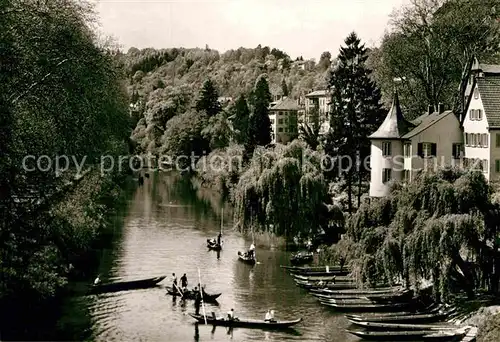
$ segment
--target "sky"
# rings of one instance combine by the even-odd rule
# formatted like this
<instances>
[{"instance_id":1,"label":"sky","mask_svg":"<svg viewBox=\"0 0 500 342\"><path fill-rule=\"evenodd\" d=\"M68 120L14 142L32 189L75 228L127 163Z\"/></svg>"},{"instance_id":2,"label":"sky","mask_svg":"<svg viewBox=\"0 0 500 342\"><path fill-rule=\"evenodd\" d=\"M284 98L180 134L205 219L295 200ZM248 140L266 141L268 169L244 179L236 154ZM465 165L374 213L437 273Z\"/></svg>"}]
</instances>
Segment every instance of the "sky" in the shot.
<instances>
[{"instance_id":1,"label":"sky","mask_svg":"<svg viewBox=\"0 0 500 342\"><path fill-rule=\"evenodd\" d=\"M294 59L299 56L318 60L322 52L329 51L335 57L345 38L350 32L355 31L367 46L378 45L385 31L389 26L389 16L393 10L408 2L408 0L241 0L175 0L93 0L100 22L100 30L103 34L113 36L126 52L131 47L144 48L148 47L159 48L182 47L188 48L208 46L221 52L242 47L253 48L260 44L285 51Z\"/></svg>"}]
</instances>

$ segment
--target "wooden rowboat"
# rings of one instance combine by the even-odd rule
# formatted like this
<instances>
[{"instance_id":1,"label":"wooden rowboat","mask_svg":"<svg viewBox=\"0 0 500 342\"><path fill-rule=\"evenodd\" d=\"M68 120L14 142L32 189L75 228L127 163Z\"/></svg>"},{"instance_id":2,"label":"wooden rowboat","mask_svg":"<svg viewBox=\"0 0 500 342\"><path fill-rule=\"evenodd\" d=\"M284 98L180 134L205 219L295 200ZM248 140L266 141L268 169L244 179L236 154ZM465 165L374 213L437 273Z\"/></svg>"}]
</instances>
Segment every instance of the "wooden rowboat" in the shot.
<instances>
[{"instance_id":1,"label":"wooden rowboat","mask_svg":"<svg viewBox=\"0 0 500 342\"><path fill-rule=\"evenodd\" d=\"M242 253L238 251L238 256L239 260L245 263L252 265L256 264L256 259L251 257L248 257L246 253Z\"/></svg>"},{"instance_id":2,"label":"wooden rowboat","mask_svg":"<svg viewBox=\"0 0 500 342\"><path fill-rule=\"evenodd\" d=\"M207 248L211 250L222 250L222 245L217 244L213 239L207 239Z\"/></svg>"},{"instance_id":3,"label":"wooden rowboat","mask_svg":"<svg viewBox=\"0 0 500 342\"><path fill-rule=\"evenodd\" d=\"M387 304L367 303L353 302L355 303L346 303L330 302L320 301L321 304L327 306L335 308L340 310L359 311L380 311L387 310L385 311L398 310L409 306L409 303L391 303Z\"/></svg>"},{"instance_id":4,"label":"wooden rowboat","mask_svg":"<svg viewBox=\"0 0 500 342\"><path fill-rule=\"evenodd\" d=\"M114 292L124 291L129 290L150 288L156 286L160 282L166 278L166 276L157 277L145 279L130 281L126 281L110 283L105 283L93 285L88 292L90 294L96 294Z\"/></svg>"},{"instance_id":5,"label":"wooden rowboat","mask_svg":"<svg viewBox=\"0 0 500 342\"><path fill-rule=\"evenodd\" d=\"M301 322L302 318L294 320L286 321L278 321L270 322L262 320L244 319L238 318L234 320L228 320L224 318L216 318L212 316L206 316L207 324L223 326L238 327L250 328L271 329L284 329L289 328ZM189 315L195 319L200 323L204 323L205 319L203 315L190 314Z\"/></svg>"},{"instance_id":6,"label":"wooden rowboat","mask_svg":"<svg viewBox=\"0 0 500 342\"><path fill-rule=\"evenodd\" d=\"M469 328L464 328L460 329L457 329L453 331L436 331L430 330L408 331L392 331L388 332L360 331L346 330L350 333L366 340L389 341L406 341L410 340L413 341L417 340L422 341L454 341L463 338L466 334Z\"/></svg>"},{"instance_id":7,"label":"wooden rowboat","mask_svg":"<svg viewBox=\"0 0 500 342\"><path fill-rule=\"evenodd\" d=\"M205 292L203 292L203 301L208 302L216 302L217 298L221 296L221 293L213 294L209 294ZM183 292L182 297L184 299L192 300L196 299L196 292L195 292L191 290L187 290ZM174 296L178 296L181 297L181 296L178 291L174 291L171 287L167 287L167 294Z\"/></svg>"},{"instance_id":8,"label":"wooden rowboat","mask_svg":"<svg viewBox=\"0 0 500 342\"><path fill-rule=\"evenodd\" d=\"M349 319L349 323L360 326L369 330L379 330L388 331L401 330L405 331L416 330L456 330L458 326L450 324L410 324L371 322L353 320Z\"/></svg>"}]
</instances>

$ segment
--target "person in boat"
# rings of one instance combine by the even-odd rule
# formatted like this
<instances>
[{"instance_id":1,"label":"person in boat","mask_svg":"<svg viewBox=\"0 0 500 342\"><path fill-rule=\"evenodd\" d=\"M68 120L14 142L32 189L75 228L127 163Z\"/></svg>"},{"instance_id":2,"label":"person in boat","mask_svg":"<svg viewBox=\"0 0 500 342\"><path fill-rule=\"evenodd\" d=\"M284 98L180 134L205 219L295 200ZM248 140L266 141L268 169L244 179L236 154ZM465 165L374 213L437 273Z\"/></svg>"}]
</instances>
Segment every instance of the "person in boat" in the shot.
<instances>
[{"instance_id":1,"label":"person in boat","mask_svg":"<svg viewBox=\"0 0 500 342\"><path fill-rule=\"evenodd\" d=\"M101 283L100 276L99 274L95 279L94 282L94 286L95 286Z\"/></svg>"},{"instance_id":2,"label":"person in boat","mask_svg":"<svg viewBox=\"0 0 500 342\"><path fill-rule=\"evenodd\" d=\"M172 289L174 293L178 291L177 281L177 277L176 277L175 273L172 273Z\"/></svg>"},{"instance_id":3,"label":"person in boat","mask_svg":"<svg viewBox=\"0 0 500 342\"><path fill-rule=\"evenodd\" d=\"M187 277L185 273L184 273L180 280L181 282L181 287L184 292L187 289L188 283Z\"/></svg>"},{"instance_id":4,"label":"person in boat","mask_svg":"<svg viewBox=\"0 0 500 342\"><path fill-rule=\"evenodd\" d=\"M195 289L196 293L195 298L195 314L198 315L199 315L200 306L202 301L201 296L201 294L199 290L198 292L196 287Z\"/></svg>"},{"instance_id":5,"label":"person in boat","mask_svg":"<svg viewBox=\"0 0 500 342\"><path fill-rule=\"evenodd\" d=\"M228 310L227 316L228 314L228 320L232 321L237 320L239 320L235 317L234 313L234 309L232 308L229 312Z\"/></svg>"},{"instance_id":6,"label":"person in boat","mask_svg":"<svg viewBox=\"0 0 500 342\"><path fill-rule=\"evenodd\" d=\"M253 244L251 244L247 253L248 257L251 258L255 258L255 246L253 242L251 243Z\"/></svg>"},{"instance_id":7,"label":"person in boat","mask_svg":"<svg viewBox=\"0 0 500 342\"><path fill-rule=\"evenodd\" d=\"M268 310L266 313L265 317L265 321L268 322L272 322L274 321L274 317L273 315L274 311L272 310Z\"/></svg>"},{"instance_id":8,"label":"person in boat","mask_svg":"<svg viewBox=\"0 0 500 342\"><path fill-rule=\"evenodd\" d=\"M217 245L220 246L221 246L221 242L222 234L220 231L217 237Z\"/></svg>"}]
</instances>

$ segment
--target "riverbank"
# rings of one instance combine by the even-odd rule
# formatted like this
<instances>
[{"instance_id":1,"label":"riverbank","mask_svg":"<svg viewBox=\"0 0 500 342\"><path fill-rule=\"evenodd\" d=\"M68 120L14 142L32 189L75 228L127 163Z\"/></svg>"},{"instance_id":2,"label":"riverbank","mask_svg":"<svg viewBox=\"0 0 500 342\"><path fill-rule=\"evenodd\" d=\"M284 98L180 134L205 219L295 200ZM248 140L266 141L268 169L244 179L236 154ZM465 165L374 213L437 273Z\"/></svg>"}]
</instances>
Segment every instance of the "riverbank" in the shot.
<instances>
[{"instance_id":1,"label":"riverbank","mask_svg":"<svg viewBox=\"0 0 500 342\"><path fill-rule=\"evenodd\" d=\"M40 340L81 339L74 336L61 336L54 327L61 313L61 306L75 282L91 282L99 264L100 252L103 248L111 246L122 224L122 216L119 212L126 209L127 200L137 184L129 174L116 173L103 176L96 170L88 173L56 203L51 205L46 216L37 217L38 229L45 229L45 239L40 241L33 259L23 255L25 265L24 274L4 280L4 285L8 290L9 296L2 297L2 338L8 340ZM52 253L42 253L48 250Z\"/></svg>"}]
</instances>

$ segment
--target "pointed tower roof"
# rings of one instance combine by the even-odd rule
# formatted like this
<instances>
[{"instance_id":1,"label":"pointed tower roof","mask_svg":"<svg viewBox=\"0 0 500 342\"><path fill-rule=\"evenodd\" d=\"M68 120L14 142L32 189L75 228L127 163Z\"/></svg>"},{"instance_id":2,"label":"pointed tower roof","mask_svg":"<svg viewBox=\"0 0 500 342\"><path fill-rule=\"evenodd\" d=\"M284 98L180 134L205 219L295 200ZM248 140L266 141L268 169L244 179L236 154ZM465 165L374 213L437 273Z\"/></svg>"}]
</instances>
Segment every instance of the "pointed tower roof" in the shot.
<instances>
[{"instance_id":1,"label":"pointed tower roof","mask_svg":"<svg viewBox=\"0 0 500 342\"><path fill-rule=\"evenodd\" d=\"M399 98L397 91L395 91L394 97L391 109L389 111L384 121L380 126L376 132L372 134L367 138L372 139L396 139L400 138L410 130L416 126L406 120L403 115L400 107Z\"/></svg>"}]
</instances>

